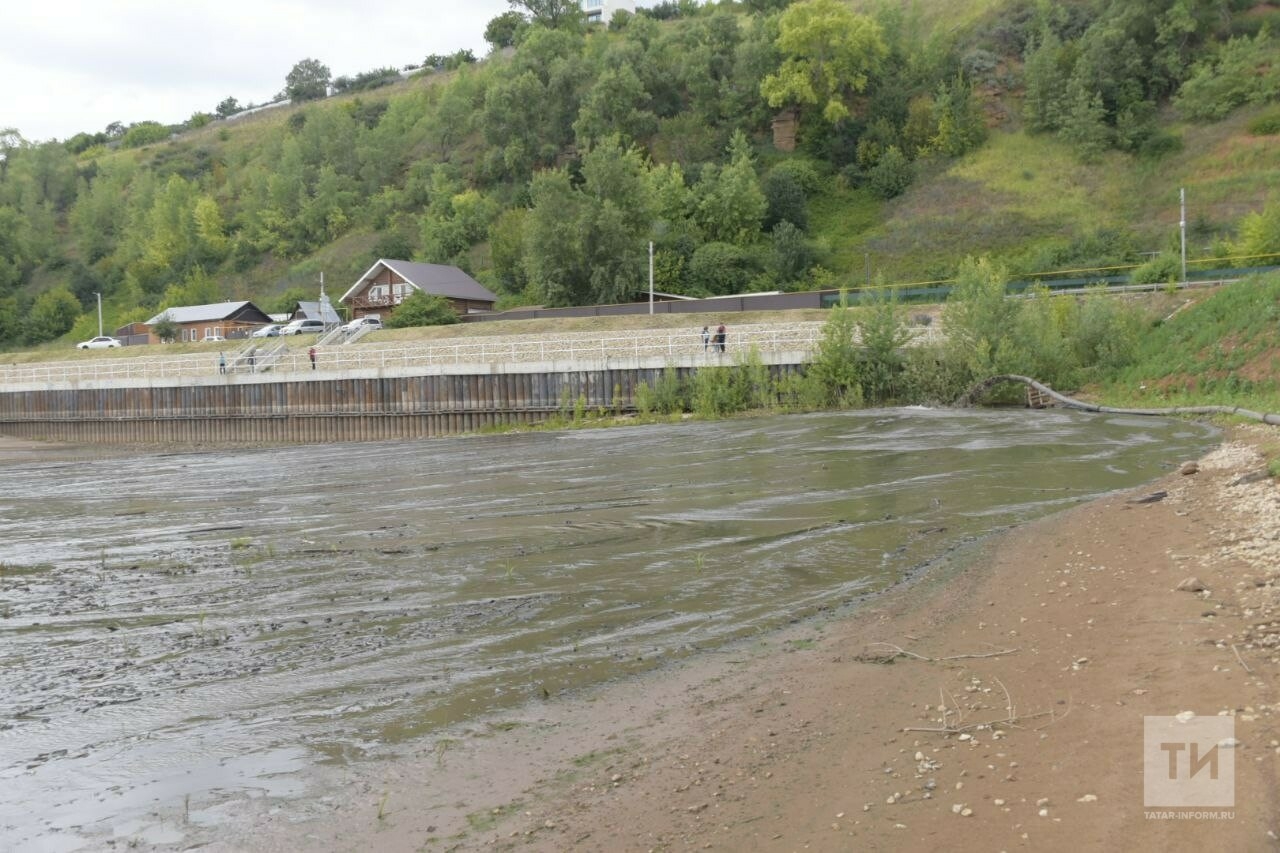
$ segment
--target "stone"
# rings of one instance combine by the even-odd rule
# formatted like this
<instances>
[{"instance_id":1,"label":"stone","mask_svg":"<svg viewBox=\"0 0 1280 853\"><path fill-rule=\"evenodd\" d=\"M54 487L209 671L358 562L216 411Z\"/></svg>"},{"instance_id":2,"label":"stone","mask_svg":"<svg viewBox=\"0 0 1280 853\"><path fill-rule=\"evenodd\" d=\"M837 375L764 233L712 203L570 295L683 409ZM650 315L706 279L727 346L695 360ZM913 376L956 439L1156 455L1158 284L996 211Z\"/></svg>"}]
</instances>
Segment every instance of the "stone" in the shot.
<instances>
[{"instance_id":1,"label":"stone","mask_svg":"<svg viewBox=\"0 0 1280 853\"><path fill-rule=\"evenodd\" d=\"M1178 591L1201 592L1208 588L1199 578L1193 576L1183 580L1174 588Z\"/></svg>"}]
</instances>

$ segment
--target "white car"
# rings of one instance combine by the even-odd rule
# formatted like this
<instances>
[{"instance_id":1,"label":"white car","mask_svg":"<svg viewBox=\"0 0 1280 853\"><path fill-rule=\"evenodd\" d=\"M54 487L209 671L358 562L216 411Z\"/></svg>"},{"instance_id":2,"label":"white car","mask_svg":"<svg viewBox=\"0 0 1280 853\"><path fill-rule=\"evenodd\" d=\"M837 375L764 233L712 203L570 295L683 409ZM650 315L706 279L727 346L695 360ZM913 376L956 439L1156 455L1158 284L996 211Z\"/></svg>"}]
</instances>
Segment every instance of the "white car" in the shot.
<instances>
[{"instance_id":1,"label":"white car","mask_svg":"<svg viewBox=\"0 0 1280 853\"><path fill-rule=\"evenodd\" d=\"M279 336L281 332L281 324L270 324L252 332L250 337L257 338L262 338Z\"/></svg>"},{"instance_id":2,"label":"white car","mask_svg":"<svg viewBox=\"0 0 1280 853\"><path fill-rule=\"evenodd\" d=\"M84 342L77 344L77 348L82 350L93 349L118 348L122 346L122 342L114 337L106 336L99 336Z\"/></svg>"},{"instance_id":3,"label":"white car","mask_svg":"<svg viewBox=\"0 0 1280 853\"><path fill-rule=\"evenodd\" d=\"M284 326L280 331L280 335L296 335L308 333L320 333L325 331L325 325L321 320L313 319L299 319L291 322Z\"/></svg>"},{"instance_id":4,"label":"white car","mask_svg":"<svg viewBox=\"0 0 1280 853\"><path fill-rule=\"evenodd\" d=\"M363 328L367 328L372 331L384 328L382 321L378 315L368 315L351 320L342 327L343 331L349 335Z\"/></svg>"},{"instance_id":5,"label":"white car","mask_svg":"<svg viewBox=\"0 0 1280 853\"><path fill-rule=\"evenodd\" d=\"M225 342L226 338L219 334L207 334L202 337L202 342Z\"/></svg>"}]
</instances>

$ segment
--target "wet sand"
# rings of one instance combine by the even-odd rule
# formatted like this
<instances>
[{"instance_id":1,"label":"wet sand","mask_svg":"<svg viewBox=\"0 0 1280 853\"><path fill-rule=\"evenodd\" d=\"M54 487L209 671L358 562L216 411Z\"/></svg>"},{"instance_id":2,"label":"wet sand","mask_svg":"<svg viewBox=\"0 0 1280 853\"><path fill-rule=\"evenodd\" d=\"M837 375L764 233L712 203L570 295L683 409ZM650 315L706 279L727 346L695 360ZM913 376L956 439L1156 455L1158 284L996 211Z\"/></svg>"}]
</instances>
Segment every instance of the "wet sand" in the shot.
<instances>
[{"instance_id":1,"label":"wet sand","mask_svg":"<svg viewBox=\"0 0 1280 853\"><path fill-rule=\"evenodd\" d=\"M1275 430L1241 426L1191 474L1172 473L1152 485L1097 500L998 536L854 613L843 611L586 693L542 702L427 743L413 759L390 762L349 781L346 795L309 804L307 814L273 815L269 800L256 801L209 850L805 850L1276 850L1280 831L1280 654L1280 487L1258 474L1266 465L1257 447L1276 445ZM1143 810L1143 716L1187 712L1234 717L1235 803L1231 819L1148 819ZM1193 576L1206 588L1200 593L1175 589ZM904 731L940 727L945 720L963 733ZM1163 490L1164 499L1137 502Z\"/></svg>"}]
</instances>

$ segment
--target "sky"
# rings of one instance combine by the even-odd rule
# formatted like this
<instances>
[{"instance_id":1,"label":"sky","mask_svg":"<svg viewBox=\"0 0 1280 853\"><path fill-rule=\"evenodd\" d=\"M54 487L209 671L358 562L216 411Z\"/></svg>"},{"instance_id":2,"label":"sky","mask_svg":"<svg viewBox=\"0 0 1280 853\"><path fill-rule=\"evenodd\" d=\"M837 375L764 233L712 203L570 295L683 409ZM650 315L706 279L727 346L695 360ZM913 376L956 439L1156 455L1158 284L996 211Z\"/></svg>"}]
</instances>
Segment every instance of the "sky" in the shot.
<instances>
[{"instance_id":1,"label":"sky","mask_svg":"<svg viewBox=\"0 0 1280 853\"><path fill-rule=\"evenodd\" d=\"M328 66L334 78L379 68L421 64L425 57L470 48L479 59L489 51L483 35L487 21L511 8L505 0L156 0L7 0L0 16L0 129L16 128L27 141L64 140L80 132L98 133L117 120L126 126L144 120L176 125L197 112L213 113L220 102L232 96L242 105L266 103L285 87L285 77L299 60L313 58Z\"/></svg>"}]
</instances>

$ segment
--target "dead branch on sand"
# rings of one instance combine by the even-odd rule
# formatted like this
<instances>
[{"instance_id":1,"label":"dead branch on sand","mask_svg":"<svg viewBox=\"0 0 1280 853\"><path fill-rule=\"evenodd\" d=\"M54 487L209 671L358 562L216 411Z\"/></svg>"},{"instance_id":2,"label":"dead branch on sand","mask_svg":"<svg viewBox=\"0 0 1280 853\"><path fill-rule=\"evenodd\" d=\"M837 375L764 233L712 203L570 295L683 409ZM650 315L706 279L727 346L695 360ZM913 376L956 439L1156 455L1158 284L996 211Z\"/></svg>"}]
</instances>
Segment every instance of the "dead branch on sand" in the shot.
<instances>
[{"instance_id":1,"label":"dead branch on sand","mask_svg":"<svg viewBox=\"0 0 1280 853\"><path fill-rule=\"evenodd\" d=\"M1049 716L1051 720L1034 730L1039 731L1065 718L1072 710L1071 697L1068 693L1067 708L1061 716L1052 709L1036 713L1019 715L1007 688L997 677L996 680L1006 697L1006 717L971 723L963 723L964 716L963 709L953 696L939 689L942 726L932 727L905 727L900 731L907 732L958 734L968 731L1004 726L1012 728L1021 728L1024 721ZM953 716L956 722L949 722ZM949 705L946 698L950 698Z\"/></svg>"},{"instance_id":2,"label":"dead branch on sand","mask_svg":"<svg viewBox=\"0 0 1280 853\"><path fill-rule=\"evenodd\" d=\"M1018 652L1019 648L1004 649L986 653L963 654L940 657L931 657L918 654L891 643L880 642L871 644L865 652L859 655L855 656L854 660L861 662L885 664L891 663L899 657L907 657L927 662L942 662L965 659L988 658L1001 656ZM888 651L882 652L872 652L870 647L883 647Z\"/></svg>"}]
</instances>

